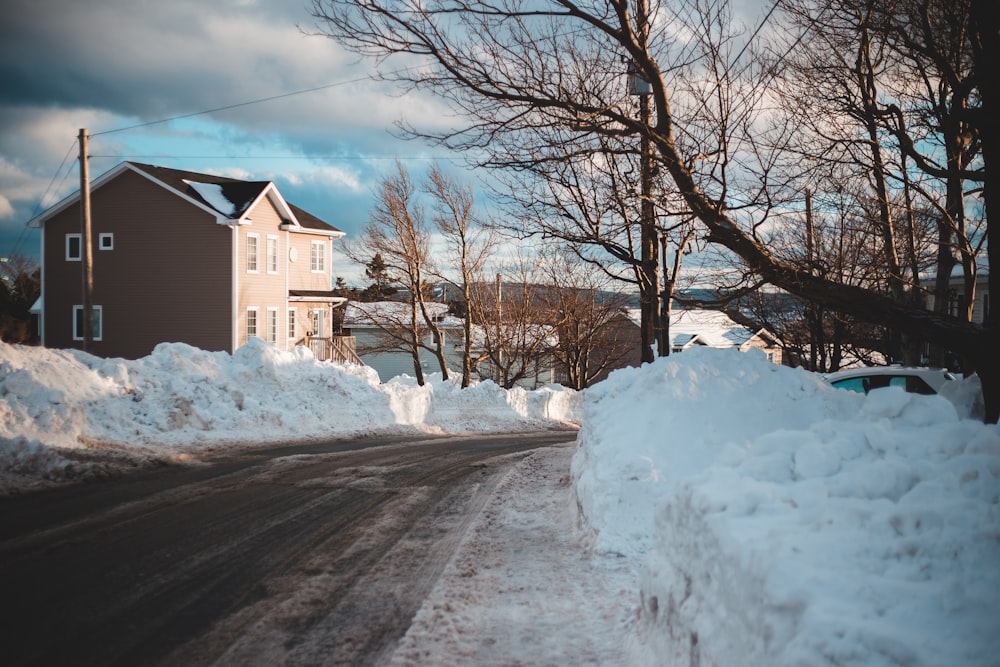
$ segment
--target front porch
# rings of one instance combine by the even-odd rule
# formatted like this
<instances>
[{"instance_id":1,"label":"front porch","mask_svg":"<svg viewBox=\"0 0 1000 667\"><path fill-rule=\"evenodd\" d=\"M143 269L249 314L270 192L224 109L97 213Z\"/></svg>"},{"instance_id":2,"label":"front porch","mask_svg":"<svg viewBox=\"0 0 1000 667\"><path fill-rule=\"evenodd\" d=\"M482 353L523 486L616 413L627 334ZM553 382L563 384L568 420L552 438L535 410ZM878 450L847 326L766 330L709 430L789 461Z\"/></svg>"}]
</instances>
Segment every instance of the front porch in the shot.
<instances>
[{"instance_id":1,"label":"front porch","mask_svg":"<svg viewBox=\"0 0 1000 667\"><path fill-rule=\"evenodd\" d=\"M297 343L309 348L317 360L332 361L340 363L350 363L360 365L365 365L356 352L356 338L352 336L332 336L330 337L307 337Z\"/></svg>"}]
</instances>

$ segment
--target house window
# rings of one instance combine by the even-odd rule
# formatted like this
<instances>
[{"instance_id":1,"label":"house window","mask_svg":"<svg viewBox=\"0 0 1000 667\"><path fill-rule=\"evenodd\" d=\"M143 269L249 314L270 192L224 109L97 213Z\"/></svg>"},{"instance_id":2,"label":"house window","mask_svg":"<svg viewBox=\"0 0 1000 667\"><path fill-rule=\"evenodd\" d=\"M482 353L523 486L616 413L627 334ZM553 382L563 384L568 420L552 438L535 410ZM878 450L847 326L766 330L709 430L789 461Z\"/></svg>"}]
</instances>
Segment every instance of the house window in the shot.
<instances>
[{"instance_id":1,"label":"house window","mask_svg":"<svg viewBox=\"0 0 1000 667\"><path fill-rule=\"evenodd\" d=\"M316 337L324 337L324 311L321 309L315 309L310 311L310 326L311 336Z\"/></svg>"},{"instance_id":2,"label":"house window","mask_svg":"<svg viewBox=\"0 0 1000 667\"><path fill-rule=\"evenodd\" d=\"M290 339L294 339L296 335L296 311L293 307L288 310L287 333L287 337Z\"/></svg>"},{"instance_id":3,"label":"house window","mask_svg":"<svg viewBox=\"0 0 1000 667\"><path fill-rule=\"evenodd\" d=\"M272 344L277 344L278 328L278 309L269 307L266 313L266 341Z\"/></svg>"},{"instance_id":4,"label":"house window","mask_svg":"<svg viewBox=\"0 0 1000 667\"><path fill-rule=\"evenodd\" d=\"M267 272L270 274L274 274L278 273L278 236L267 236Z\"/></svg>"},{"instance_id":5,"label":"house window","mask_svg":"<svg viewBox=\"0 0 1000 667\"><path fill-rule=\"evenodd\" d=\"M78 341L84 340L84 310L82 305L73 305L73 340ZM91 339L95 341L101 341L103 337L103 306L92 306L92 334Z\"/></svg>"},{"instance_id":6,"label":"house window","mask_svg":"<svg viewBox=\"0 0 1000 667\"><path fill-rule=\"evenodd\" d=\"M311 241L311 272L325 272L325 244L321 241Z\"/></svg>"},{"instance_id":7,"label":"house window","mask_svg":"<svg viewBox=\"0 0 1000 667\"><path fill-rule=\"evenodd\" d=\"M248 308L246 314L246 333L247 339L257 336L257 322L258 308Z\"/></svg>"},{"instance_id":8,"label":"house window","mask_svg":"<svg viewBox=\"0 0 1000 667\"><path fill-rule=\"evenodd\" d=\"M247 238L246 255L246 270L249 272L258 272L258 255L259 235L253 234L248 234Z\"/></svg>"},{"instance_id":9,"label":"house window","mask_svg":"<svg viewBox=\"0 0 1000 667\"><path fill-rule=\"evenodd\" d=\"M948 314L954 317L959 317L961 313L965 310L965 295L954 290L950 290L948 294Z\"/></svg>"},{"instance_id":10,"label":"house window","mask_svg":"<svg viewBox=\"0 0 1000 667\"><path fill-rule=\"evenodd\" d=\"M65 257L66 261L81 261L82 255L82 236L78 233L71 234L66 234Z\"/></svg>"},{"instance_id":11,"label":"house window","mask_svg":"<svg viewBox=\"0 0 1000 667\"><path fill-rule=\"evenodd\" d=\"M98 246L100 250L114 250L114 237L113 233L101 233L99 236L99 244Z\"/></svg>"}]
</instances>

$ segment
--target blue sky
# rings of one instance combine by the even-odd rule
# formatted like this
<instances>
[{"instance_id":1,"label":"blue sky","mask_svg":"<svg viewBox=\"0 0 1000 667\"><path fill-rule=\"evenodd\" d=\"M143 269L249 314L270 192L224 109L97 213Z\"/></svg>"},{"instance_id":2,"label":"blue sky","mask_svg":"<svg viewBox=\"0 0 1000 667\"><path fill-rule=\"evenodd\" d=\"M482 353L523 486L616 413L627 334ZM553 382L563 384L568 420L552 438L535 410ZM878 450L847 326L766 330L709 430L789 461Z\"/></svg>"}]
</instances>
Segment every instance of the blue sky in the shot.
<instances>
[{"instance_id":1,"label":"blue sky","mask_svg":"<svg viewBox=\"0 0 1000 667\"><path fill-rule=\"evenodd\" d=\"M450 123L448 111L437 100L400 94L368 78L370 63L360 63L329 38L307 34L317 30L305 0L174 0L167 2L132 0L6 0L0 30L0 258L16 253L38 257L38 231L25 228L26 221L79 188L77 135L81 127L90 131L91 173L93 179L125 160L254 180L273 180L286 199L354 236L365 226L376 183L400 158L417 178L436 160L475 186L477 175L462 171L462 157L394 136L394 123L402 119L425 130ZM759 0L734 0L736 15L759 17ZM334 268L352 284L363 282L361 269L344 263ZM476 203L488 207L488 193L478 187Z\"/></svg>"},{"instance_id":2,"label":"blue sky","mask_svg":"<svg viewBox=\"0 0 1000 667\"><path fill-rule=\"evenodd\" d=\"M148 2L129 0L10 0L0 27L0 258L17 252L37 258L39 232L24 228L28 219L79 188L77 135L81 127L90 131L91 173L93 179L125 160L257 180L273 180L285 198L352 235L365 225L376 182L399 158L418 176L436 159L460 170L458 156L393 136L394 122L401 119L423 125L444 123L448 113L433 100L401 96L369 79L367 70L328 38L305 34L314 28L305 0L239 0ZM204 111L317 88L313 91L200 115ZM472 173L461 176L473 183Z\"/></svg>"}]
</instances>

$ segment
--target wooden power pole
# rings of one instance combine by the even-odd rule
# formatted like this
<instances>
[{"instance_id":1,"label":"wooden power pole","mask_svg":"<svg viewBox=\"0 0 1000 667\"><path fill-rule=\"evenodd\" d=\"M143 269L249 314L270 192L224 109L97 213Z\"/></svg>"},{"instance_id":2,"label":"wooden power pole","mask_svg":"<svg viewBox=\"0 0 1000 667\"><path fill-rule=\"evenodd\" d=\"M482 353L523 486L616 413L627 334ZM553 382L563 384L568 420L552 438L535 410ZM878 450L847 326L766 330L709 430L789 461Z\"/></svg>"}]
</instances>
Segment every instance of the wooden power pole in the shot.
<instances>
[{"instance_id":1,"label":"wooden power pole","mask_svg":"<svg viewBox=\"0 0 1000 667\"><path fill-rule=\"evenodd\" d=\"M89 352L93 338L93 273L92 262L90 186L88 149L88 136L85 128L81 128L79 132L80 160L81 230L82 287L83 295L82 315L83 325L83 350Z\"/></svg>"}]
</instances>

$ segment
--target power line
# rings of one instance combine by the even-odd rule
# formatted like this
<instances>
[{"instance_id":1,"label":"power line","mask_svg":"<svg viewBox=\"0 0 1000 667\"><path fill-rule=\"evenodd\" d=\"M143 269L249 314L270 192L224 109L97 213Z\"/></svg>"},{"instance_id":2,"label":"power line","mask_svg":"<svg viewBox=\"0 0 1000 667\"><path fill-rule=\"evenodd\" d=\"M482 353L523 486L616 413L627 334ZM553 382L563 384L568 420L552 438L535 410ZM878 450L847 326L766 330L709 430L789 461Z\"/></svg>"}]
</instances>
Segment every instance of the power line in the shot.
<instances>
[{"instance_id":1,"label":"power line","mask_svg":"<svg viewBox=\"0 0 1000 667\"><path fill-rule=\"evenodd\" d=\"M252 105L261 103L319 91L350 84L371 80L370 75L349 80L342 81L290 92L199 111L169 117L91 134L88 136L93 137L114 133L122 132L193 117ZM400 73L419 67L415 65L410 67L398 69L388 74Z\"/></svg>"},{"instance_id":2,"label":"power line","mask_svg":"<svg viewBox=\"0 0 1000 667\"><path fill-rule=\"evenodd\" d=\"M42 195L39 199L29 220L34 219L41 211L42 203L52 189L60 173L66 165L76 146L76 141L71 142L63 159ZM11 254L16 255L20 253L21 247L30 229L26 221L17 239L14 243ZM70 173L68 168L63 175L60 184L60 188Z\"/></svg>"},{"instance_id":3,"label":"power line","mask_svg":"<svg viewBox=\"0 0 1000 667\"><path fill-rule=\"evenodd\" d=\"M90 158L141 159L160 159L164 160L183 159L222 159L229 160L250 159L283 160L347 160L351 161L372 160L440 160L455 161L463 158L451 156L421 156L417 155L407 156L368 156L362 155L352 156L334 155L330 156L316 155L279 155L275 156L263 155L165 155L161 154L145 155L133 155L123 154L109 155L91 154Z\"/></svg>"}]
</instances>

